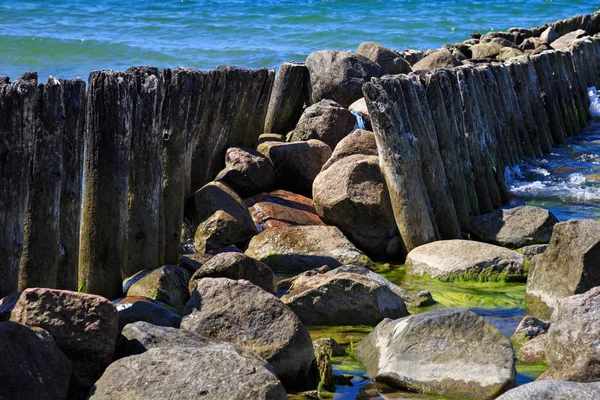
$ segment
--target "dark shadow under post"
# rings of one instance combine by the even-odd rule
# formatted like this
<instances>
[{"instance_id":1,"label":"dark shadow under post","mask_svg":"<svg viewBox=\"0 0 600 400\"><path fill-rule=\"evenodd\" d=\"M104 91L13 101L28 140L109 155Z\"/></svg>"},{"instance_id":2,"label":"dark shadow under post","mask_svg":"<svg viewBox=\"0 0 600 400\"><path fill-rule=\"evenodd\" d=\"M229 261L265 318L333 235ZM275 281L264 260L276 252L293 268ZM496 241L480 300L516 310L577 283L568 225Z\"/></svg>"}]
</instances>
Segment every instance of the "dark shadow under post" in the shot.
<instances>
[{"instance_id":1,"label":"dark shadow under post","mask_svg":"<svg viewBox=\"0 0 600 400\"><path fill-rule=\"evenodd\" d=\"M28 179L34 128L37 121L37 109L39 93L37 86L37 73L25 73L11 84L8 77L0 77L0 135L0 244L0 298L17 291L18 287L18 276L24 238L24 218L27 207L29 190Z\"/></svg>"},{"instance_id":2,"label":"dark shadow under post","mask_svg":"<svg viewBox=\"0 0 600 400\"><path fill-rule=\"evenodd\" d=\"M135 89L135 82L130 75L111 71L93 71L89 78L86 133L85 179L82 218L79 276L79 289L87 293L99 294L109 299L115 299L122 295L122 284L121 273L123 268L127 221L127 203L131 134L130 130L132 95Z\"/></svg>"}]
</instances>

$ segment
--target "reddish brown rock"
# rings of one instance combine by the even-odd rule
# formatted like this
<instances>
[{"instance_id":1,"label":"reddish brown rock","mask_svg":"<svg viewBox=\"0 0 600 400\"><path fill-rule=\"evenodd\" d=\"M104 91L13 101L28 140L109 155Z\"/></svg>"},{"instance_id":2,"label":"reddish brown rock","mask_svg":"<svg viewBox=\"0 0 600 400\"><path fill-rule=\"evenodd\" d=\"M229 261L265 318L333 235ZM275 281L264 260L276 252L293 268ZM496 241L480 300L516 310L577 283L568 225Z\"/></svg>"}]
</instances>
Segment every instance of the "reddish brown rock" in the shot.
<instances>
[{"instance_id":1,"label":"reddish brown rock","mask_svg":"<svg viewBox=\"0 0 600 400\"><path fill-rule=\"evenodd\" d=\"M252 218L256 225L261 226L266 230L275 227L285 226L316 225L322 226L324 223L319 217L310 198L283 190L277 190L269 193L264 193L245 199L244 202L249 209Z\"/></svg>"}]
</instances>

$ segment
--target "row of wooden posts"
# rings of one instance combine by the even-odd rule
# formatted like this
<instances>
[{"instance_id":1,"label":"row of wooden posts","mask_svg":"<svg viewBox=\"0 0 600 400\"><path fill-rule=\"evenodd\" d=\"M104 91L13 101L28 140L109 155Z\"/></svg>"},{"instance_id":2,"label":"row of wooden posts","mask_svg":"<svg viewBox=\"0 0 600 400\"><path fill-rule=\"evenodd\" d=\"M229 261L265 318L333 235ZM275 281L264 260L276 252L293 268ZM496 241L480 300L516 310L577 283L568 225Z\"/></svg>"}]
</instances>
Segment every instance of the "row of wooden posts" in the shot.
<instances>
[{"instance_id":1,"label":"row of wooden posts","mask_svg":"<svg viewBox=\"0 0 600 400\"><path fill-rule=\"evenodd\" d=\"M580 39L567 50L547 51L536 55L513 58L507 62L467 66L376 79L365 85L364 91L380 154L380 163L388 186L396 220L407 251L426 243L441 239L459 238L469 231L470 216L489 212L508 201L505 172L525 157L541 157L567 138L580 132L590 118L587 88L600 85L600 37Z\"/></svg>"},{"instance_id":2,"label":"row of wooden posts","mask_svg":"<svg viewBox=\"0 0 600 400\"><path fill-rule=\"evenodd\" d=\"M90 74L87 91L84 80L61 80L50 77L46 84L38 84L36 74L26 73L11 83L7 77L0 77L0 298L25 287L49 287L97 293L112 299L120 296L122 279L141 270L178 262L185 197L213 178L222 167L226 148L233 146L253 147L262 131L275 73L266 69L254 70L225 67L205 72L183 68L172 70L138 66L125 72L95 71Z\"/></svg>"}]
</instances>

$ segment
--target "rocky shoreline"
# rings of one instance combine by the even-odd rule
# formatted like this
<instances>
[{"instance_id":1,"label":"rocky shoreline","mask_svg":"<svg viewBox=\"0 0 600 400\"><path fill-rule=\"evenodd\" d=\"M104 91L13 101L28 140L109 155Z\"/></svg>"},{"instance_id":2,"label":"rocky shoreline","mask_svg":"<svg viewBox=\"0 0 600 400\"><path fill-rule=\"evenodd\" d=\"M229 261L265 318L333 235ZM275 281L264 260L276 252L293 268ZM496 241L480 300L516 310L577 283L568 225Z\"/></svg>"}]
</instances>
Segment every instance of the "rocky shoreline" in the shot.
<instances>
[{"instance_id":1,"label":"rocky shoreline","mask_svg":"<svg viewBox=\"0 0 600 400\"><path fill-rule=\"evenodd\" d=\"M332 373L335 357L356 357L368 371L368 377L401 393L475 399L600 398L600 222L589 220L560 221L540 207L499 208L509 199L503 174L525 157L539 157L578 132L590 119L587 87L600 85L600 20L599 12L535 28L472 35L471 39L436 50L399 52L370 42L361 44L355 53L325 50L312 53L304 63L283 63L278 72L222 67L214 71L133 67L126 72L92 71L86 93L84 82L52 79L40 86L34 73L26 73L12 83L0 76L0 116L0 149L0 221L0 399L240 399L331 398L337 386L352 385L351 377ZM411 280L441 284L525 283L525 316L511 338L471 310L443 307L428 290L409 290L390 276L400 272ZM340 344L329 336L313 341L311 327L362 326L361 341ZM547 363L547 371L536 382L516 387L516 363Z\"/></svg>"}]
</instances>

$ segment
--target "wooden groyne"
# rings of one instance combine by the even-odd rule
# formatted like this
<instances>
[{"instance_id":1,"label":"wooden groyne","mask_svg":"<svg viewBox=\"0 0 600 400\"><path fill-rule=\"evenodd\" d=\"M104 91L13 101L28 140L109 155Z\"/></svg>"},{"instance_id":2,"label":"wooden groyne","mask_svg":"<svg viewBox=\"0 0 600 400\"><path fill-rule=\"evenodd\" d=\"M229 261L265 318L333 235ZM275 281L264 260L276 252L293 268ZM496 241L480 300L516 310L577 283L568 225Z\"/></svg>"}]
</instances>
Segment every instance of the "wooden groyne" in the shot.
<instances>
[{"instance_id":1,"label":"wooden groyne","mask_svg":"<svg viewBox=\"0 0 600 400\"><path fill-rule=\"evenodd\" d=\"M590 118L587 87L600 85L600 37L594 36L577 40L567 49L551 50L530 56L515 57L504 63L466 65L447 69L375 78L364 86L364 93L379 149L381 166L390 192L396 220L407 250L430 241L456 238L468 232L469 216L489 212L505 203L508 199L504 173L525 157L541 157L567 138L580 132ZM576 21L555 23L560 30L575 29ZM600 27L589 27L591 19L580 17L574 18L592 31L599 31Z\"/></svg>"}]
</instances>

